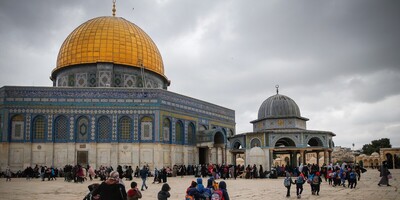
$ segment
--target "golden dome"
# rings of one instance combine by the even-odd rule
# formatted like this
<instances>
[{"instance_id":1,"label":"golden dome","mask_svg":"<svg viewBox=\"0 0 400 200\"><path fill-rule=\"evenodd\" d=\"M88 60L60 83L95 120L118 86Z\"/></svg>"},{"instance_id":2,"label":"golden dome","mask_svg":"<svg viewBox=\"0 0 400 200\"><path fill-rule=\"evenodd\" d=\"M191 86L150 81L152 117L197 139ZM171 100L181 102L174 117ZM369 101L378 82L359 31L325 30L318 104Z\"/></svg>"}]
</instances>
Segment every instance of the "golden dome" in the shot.
<instances>
[{"instance_id":1,"label":"golden dome","mask_svg":"<svg viewBox=\"0 0 400 200\"><path fill-rule=\"evenodd\" d=\"M120 17L103 16L92 19L82 24L73 31L65 40L60 49L57 60L57 65L53 72L73 65L82 64L102 62L107 62L135 67L139 67L143 65L145 69L152 71L166 78L164 74L164 68L162 58L157 47L150 37L138 26Z\"/></svg>"}]
</instances>

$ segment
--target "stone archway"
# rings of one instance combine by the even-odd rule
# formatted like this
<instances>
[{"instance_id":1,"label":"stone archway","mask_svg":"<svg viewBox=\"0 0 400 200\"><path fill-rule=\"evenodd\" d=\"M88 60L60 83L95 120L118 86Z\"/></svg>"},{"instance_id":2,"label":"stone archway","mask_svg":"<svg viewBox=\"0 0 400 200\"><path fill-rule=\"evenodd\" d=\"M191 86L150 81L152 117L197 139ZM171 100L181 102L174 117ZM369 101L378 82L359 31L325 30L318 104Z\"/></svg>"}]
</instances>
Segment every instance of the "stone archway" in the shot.
<instances>
[{"instance_id":1,"label":"stone archway","mask_svg":"<svg viewBox=\"0 0 400 200\"><path fill-rule=\"evenodd\" d=\"M234 140L231 144L231 150L230 150L232 157L232 163L236 165L240 164L242 158L244 164L245 156L245 149L241 142L238 140ZM238 162L239 160L240 162Z\"/></svg>"},{"instance_id":2,"label":"stone archway","mask_svg":"<svg viewBox=\"0 0 400 200\"><path fill-rule=\"evenodd\" d=\"M225 138L222 132L219 131L215 133L213 143L214 141L214 146L218 145L222 145L220 144L224 145L225 143L225 139L223 138Z\"/></svg>"},{"instance_id":3,"label":"stone archway","mask_svg":"<svg viewBox=\"0 0 400 200\"><path fill-rule=\"evenodd\" d=\"M310 138L307 144L312 147L322 147L323 145L323 143L321 139L317 137L313 137L311 138Z\"/></svg>"},{"instance_id":4,"label":"stone archway","mask_svg":"<svg viewBox=\"0 0 400 200\"><path fill-rule=\"evenodd\" d=\"M215 153L215 158L216 164L224 164L226 161L226 150L225 137L224 133L220 130L219 130L214 133L213 142L213 146ZM214 154L213 152L212 154Z\"/></svg>"},{"instance_id":5,"label":"stone archway","mask_svg":"<svg viewBox=\"0 0 400 200\"><path fill-rule=\"evenodd\" d=\"M288 147L294 147L296 146L294 141L291 139L286 137L282 137L284 138L281 138L277 141L276 142L274 146L277 148Z\"/></svg>"}]
</instances>

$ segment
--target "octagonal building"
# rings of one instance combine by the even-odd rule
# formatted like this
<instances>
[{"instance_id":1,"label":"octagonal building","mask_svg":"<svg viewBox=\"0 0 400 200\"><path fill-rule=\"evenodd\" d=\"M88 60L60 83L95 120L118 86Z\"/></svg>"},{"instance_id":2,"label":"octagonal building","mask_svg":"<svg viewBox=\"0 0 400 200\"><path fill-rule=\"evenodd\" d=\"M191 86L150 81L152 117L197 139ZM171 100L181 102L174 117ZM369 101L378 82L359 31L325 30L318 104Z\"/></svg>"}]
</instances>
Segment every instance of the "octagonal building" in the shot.
<instances>
[{"instance_id":1,"label":"octagonal building","mask_svg":"<svg viewBox=\"0 0 400 200\"><path fill-rule=\"evenodd\" d=\"M53 87L6 86L0 87L0 166L3 170L8 166L14 171L37 165L61 167L67 164L91 165L92 167L125 165L134 167L148 164L151 168L178 165L189 165L207 163L225 163L231 159L227 151L228 147L227 138L235 134L235 112L230 109L169 91L170 80L166 78L162 57L155 43L141 28L124 18L112 16L96 17L85 22L72 31L61 46L55 67L52 71L50 77Z\"/></svg>"},{"instance_id":2,"label":"octagonal building","mask_svg":"<svg viewBox=\"0 0 400 200\"><path fill-rule=\"evenodd\" d=\"M231 148L230 151L233 155L233 160L240 155L246 159L246 164L251 164L262 165L268 170L277 165L273 159L279 155L285 155L286 159L286 164L292 167L297 167L302 163L307 164L307 154L316 154L316 164L322 165L331 163L332 158L331 154L334 146L332 138L336 135L329 131L311 130L307 130L306 123L309 119L301 116L300 110L297 104L294 100L287 96L280 94L277 88L277 93L267 98L261 105L258 111L258 119L251 121L253 128L253 132L243 133L233 136L229 139ZM321 154L321 159L323 163L319 163Z\"/></svg>"}]
</instances>

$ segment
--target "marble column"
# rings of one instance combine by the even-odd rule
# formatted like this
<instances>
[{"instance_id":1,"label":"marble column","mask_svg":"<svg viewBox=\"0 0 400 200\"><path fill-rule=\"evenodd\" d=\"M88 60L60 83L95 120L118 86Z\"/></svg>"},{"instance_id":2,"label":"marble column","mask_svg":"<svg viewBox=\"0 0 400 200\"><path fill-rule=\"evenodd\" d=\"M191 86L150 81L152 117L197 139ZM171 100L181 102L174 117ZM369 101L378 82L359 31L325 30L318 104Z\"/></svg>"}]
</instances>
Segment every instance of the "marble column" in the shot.
<instances>
[{"instance_id":1,"label":"marble column","mask_svg":"<svg viewBox=\"0 0 400 200\"><path fill-rule=\"evenodd\" d=\"M300 150L302 162L304 166L305 165L307 164L306 161L305 156L306 158L306 154L305 150Z\"/></svg>"},{"instance_id":2,"label":"marble column","mask_svg":"<svg viewBox=\"0 0 400 200\"><path fill-rule=\"evenodd\" d=\"M218 154L219 150L218 152L219 147L215 147L216 153L215 152L216 156L216 163L214 164L219 164L219 158Z\"/></svg>"},{"instance_id":3,"label":"marble column","mask_svg":"<svg viewBox=\"0 0 400 200\"><path fill-rule=\"evenodd\" d=\"M268 165L269 169L266 170L270 171L272 169L273 163L273 149L269 149L269 167Z\"/></svg>"},{"instance_id":4,"label":"marble column","mask_svg":"<svg viewBox=\"0 0 400 200\"><path fill-rule=\"evenodd\" d=\"M391 154L392 156L393 168L394 170L396 165L395 164L396 159L395 161L395 154L394 153Z\"/></svg>"},{"instance_id":5,"label":"marble column","mask_svg":"<svg viewBox=\"0 0 400 200\"><path fill-rule=\"evenodd\" d=\"M222 163L225 163L226 165L225 160L225 149L221 147L222 155Z\"/></svg>"}]
</instances>

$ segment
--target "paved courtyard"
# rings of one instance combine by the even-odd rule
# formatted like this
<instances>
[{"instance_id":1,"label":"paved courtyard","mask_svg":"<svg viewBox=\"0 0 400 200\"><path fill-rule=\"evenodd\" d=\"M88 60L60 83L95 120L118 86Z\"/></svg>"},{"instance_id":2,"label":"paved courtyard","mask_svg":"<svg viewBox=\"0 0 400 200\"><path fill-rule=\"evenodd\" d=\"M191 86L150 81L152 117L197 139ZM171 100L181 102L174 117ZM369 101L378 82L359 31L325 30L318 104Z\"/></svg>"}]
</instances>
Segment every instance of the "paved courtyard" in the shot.
<instances>
[{"instance_id":1,"label":"paved courtyard","mask_svg":"<svg viewBox=\"0 0 400 200\"><path fill-rule=\"evenodd\" d=\"M4 178L0 178L0 199L5 200L23 200L27 199L48 200L60 199L61 200L81 200L88 192L87 186L92 183L101 181L97 180L91 182L88 181L82 184L64 182L62 177L55 181L45 181L43 182L38 179L27 181L21 178L17 179L15 178L10 182L6 182ZM397 188L399 187L400 170L391 170L394 179L390 180L391 187L384 186L380 187L376 184L379 182L379 171L370 169L362 175L361 180L358 184L356 189L352 189L340 187L333 188L324 182L321 186L320 196L315 196L311 195L309 184L305 184L302 199L341 200L355 199L364 200L400 200L400 194ZM248 179L226 180L228 191L231 199L235 200L256 199L271 199L276 200L283 199L295 199L295 187L292 187L290 198L285 198L286 190L283 185L283 178L277 179ZM168 181L171 187L171 200L183 200L185 192L191 181L196 178L187 176L183 178L179 177L169 178ZM143 192L143 200L152 200L157 199L157 194L160 189L162 184L151 184L152 178L148 182L149 189ZM125 181L125 184L128 190L131 181ZM134 181L138 182L140 187L141 180L135 178ZM202 182L206 185L206 179Z\"/></svg>"}]
</instances>

